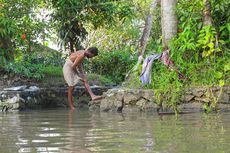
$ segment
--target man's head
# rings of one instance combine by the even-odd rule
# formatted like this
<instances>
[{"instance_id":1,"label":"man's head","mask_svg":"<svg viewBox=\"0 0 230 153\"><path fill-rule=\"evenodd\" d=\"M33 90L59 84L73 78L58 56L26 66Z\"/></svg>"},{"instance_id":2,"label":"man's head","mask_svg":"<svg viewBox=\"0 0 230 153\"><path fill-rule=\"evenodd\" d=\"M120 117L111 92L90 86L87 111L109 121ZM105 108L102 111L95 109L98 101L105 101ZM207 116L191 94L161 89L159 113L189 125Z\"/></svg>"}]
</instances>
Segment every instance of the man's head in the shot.
<instances>
[{"instance_id":1,"label":"man's head","mask_svg":"<svg viewBox=\"0 0 230 153\"><path fill-rule=\"evenodd\" d=\"M87 49L85 53L85 55L87 58L91 58L97 56L98 54L98 49L95 47L91 47Z\"/></svg>"}]
</instances>

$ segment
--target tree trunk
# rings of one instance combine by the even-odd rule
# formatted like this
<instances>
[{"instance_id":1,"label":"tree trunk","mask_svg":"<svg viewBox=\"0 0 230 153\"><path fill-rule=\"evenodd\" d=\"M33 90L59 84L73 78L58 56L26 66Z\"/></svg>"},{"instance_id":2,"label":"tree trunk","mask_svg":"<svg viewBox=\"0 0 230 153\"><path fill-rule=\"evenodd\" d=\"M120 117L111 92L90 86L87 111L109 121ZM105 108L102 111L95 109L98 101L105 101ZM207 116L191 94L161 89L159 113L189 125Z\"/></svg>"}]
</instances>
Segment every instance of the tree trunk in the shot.
<instances>
[{"instance_id":1,"label":"tree trunk","mask_svg":"<svg viewBox=\"0 0 230 153\"><path fill-rule=\"evenodd\" d=\"M145 24L141 39L140 40L140 47L138 51L138 56L143 56L146 48L149 36L151 31L153 19L153 15L152 11L156 8L158 3L159 3L159 0L153 0L150 6L149 15L148 13L147 17L145 21Z\"/></svg>"},{"instance_id":2,"label":"tree trunk","mask_svg":"<svg viewBox=\"0 0 230 153\"><path fill-rule=\"evenodd\" d=\"M211 10L211 5L209 1L210 0L204 0L204 8L203 15L204 19L203 17L203 22L204 26L211 25L212 25Z\"/></svg>"},{"instance_id":3,"label":"tree trunk","mask_svg":"<svg viewBox=\"0 0 230 153\"><path fill-rule=\"evenodd\" d=\"M161 0L161 23L162 27L163 45L164 47L168 47L169 43L169 42L177 33L177 24L176 7L176 0Z\"/></svg>"},{"instance_id":4,"label":"tree trunk","mask_svg":"<svg viewBox=\"0 0 230 153\"><path fill-rule=\"evenodd\" d=\"M153 10L157 7L157 4L159 4L159 0L153 0L150 6L149 14L148 14L146 19L145 21L145 25L143 31L142 36L140 40L140 45L138 51L138 60L137 64L133 67L133 69L128 72L126 76L126 80L129 77L130 73L131 73L137 70L138 66L139 65L140 65L143 59L144 52L145 52L149 36L151 31L153 19L153 12L152 14Z\"/></svg>"}]
</instances>

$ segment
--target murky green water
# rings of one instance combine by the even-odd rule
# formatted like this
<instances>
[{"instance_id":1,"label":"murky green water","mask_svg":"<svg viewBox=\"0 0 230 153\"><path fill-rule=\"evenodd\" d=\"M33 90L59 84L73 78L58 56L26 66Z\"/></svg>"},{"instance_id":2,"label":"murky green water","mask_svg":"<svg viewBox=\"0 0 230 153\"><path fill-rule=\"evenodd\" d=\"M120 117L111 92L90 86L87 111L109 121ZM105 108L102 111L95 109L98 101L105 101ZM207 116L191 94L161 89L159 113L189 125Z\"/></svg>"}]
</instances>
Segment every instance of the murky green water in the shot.
<instances>
[{"instance_id":1,"label":"murky green water","mask_svg":"<svg viewBox=\"0 0 230 153\"><path fill-rule=\"evenodd\" d=\"M214 114L207 115L200 113L181 115L177 118L173 115L167 116L159 116L155 114L138 113L134 114L106 113L94 113L86 111L79 111L71 112L67 110L45 110L43 111L37 111L10 113L0 113L0 153L22 153L31 152L54 153L58 152L65 153L87 153L91 152L122 153L141 153L145 152L168 153L230 153L230 113Z\"/></svg>"}]
</instances>

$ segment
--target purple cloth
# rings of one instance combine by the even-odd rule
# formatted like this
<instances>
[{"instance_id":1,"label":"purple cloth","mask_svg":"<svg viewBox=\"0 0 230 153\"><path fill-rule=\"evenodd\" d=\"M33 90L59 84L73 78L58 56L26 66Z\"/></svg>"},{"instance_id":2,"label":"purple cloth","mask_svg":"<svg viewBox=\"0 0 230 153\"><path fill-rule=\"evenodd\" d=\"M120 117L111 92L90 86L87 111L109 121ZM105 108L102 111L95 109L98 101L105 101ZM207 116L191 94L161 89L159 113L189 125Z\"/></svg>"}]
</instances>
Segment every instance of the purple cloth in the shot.
<instances>
[{"instance_id":1,"label":"purple cloth","mask_svg":"<svg viewBox=\"0 0 230 153\"><path fill-rule=\"evenodd\" d=\"M142 84L149 84L151 83L152 65L154 60L159 59L161 60L162 64L167 65L171 70L175 70L178 74L178 77L181 79L188 79L178 70L177 66L176 68L174 64L169 58L169 50L166 50L161 53L163 54L154 54L147 57L145 59L142 66L142 72L140 76L140 81L141 79Z\"/></svg>"},{"instance_id":2,"label":"purple cloth","mask_svg":"<svg viewBox=\"0 0 230 153\"><path fill-rule=\"evenodd\" d=\"M140 78L141 82L144 84L150 84L151 82L151 75L152 71L151 73L152 68L152 64L154 60L161 58L161 54L154 54L152 55L151 55L145 58L145 59L142 66L142 72Z\"/></svg>"}]
</instances>

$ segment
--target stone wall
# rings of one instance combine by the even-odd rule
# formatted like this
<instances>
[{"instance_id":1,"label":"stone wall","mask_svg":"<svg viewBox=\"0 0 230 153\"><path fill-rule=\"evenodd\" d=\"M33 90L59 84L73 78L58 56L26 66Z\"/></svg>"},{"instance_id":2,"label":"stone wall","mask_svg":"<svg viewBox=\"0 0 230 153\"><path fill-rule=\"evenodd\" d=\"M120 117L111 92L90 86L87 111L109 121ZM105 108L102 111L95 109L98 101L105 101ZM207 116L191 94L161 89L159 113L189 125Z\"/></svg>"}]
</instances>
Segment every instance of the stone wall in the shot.
<instances>
[{"instance_id":1,"label":"stone wall","mask_svg":"<svg viewBox=\"0 0 230 153\"><path fill-rule=\"evenodd\" d=\"M74 91L76 106L80 108L84 108L88 109L92 111L104 111L127 112L138 112L142 111L159 112L165 112L169 113L174 111L173 110L163 105L157 105L154 99L154 94L153 90L133 89L129 89L115 88L111 89L108 87L101 87L95 86L91 87L94 93L98 95L103 95L102 100L92 101L89 103L90 99L84 88L85 87L77 86ZM7 109L3 106L7 106L7 108L18 110L28 109L48 108L63 107L68 107L67 96L67 87L59 88L45 88L31 87L21 86L21 88L16 88L19 90L5 90L0 92L0 109ZM221 89L220 87L206 88L190 88L186 90L180 100L180 105L178 105L178 110L181 112L198 112L203 111L203 105L212 103L216 101L217 103L217 108L222 111L230 111L230 86L226 86Z\"/></svg>"},{"instance_id":2,"label":"stone wall","mask_svg":"<svg viewBox=\"0 0 230 153\"><path fill-rule=\"evenodd\" d=\"M64 107L68 107L67 91L67 87L53 88L52 87L48 88L39 88L35 86L30 87L24 86L18 86L20 87L7 88L3 91L0 91L0 110L6 111L4 110L6 109L17 110L30 109L49 108ZM86 92L84 87L78 86L76 86L73 93L75 99L76 105L79 107L83 107L88 106L88 102L90 99ZM101 94L109 89L109 87L92 86L91 88L94 93L98 95L102 95ZM3 107L6 106L8 107Z\"/></svg>"},{"instance_id":3,"label":"stone wall","mask_svg":"<svg viewBox=\"0 0 230 153\"><path fill-rule=\"evenodd\" d=\"M90 110L111 111L129 112L132 111L145 111L173 113L174 111L170 108L164 105L157 105L154 99L154 94L153 90L133 89L111 89L104 93L104 98L99 101L91 103ZM180 105L176 108L178 108L179 112L198 112L203 111L203 104L205 103L208 105L216 101L217 103L217 109L224 111L230 111L230 86L226 86L221 89L220 87L206 88L190 88L186 90L184 95L180 98Z\"/></svg>"},{"instance_id":4,"label":"stone wall","mask_svg":"<svg viewBox=\"0 0 230 153\"><path fill-rule=\"evenodd\" d=\"M111 111L126 112L135 111L156 110L158 106L154 102L154 95L152 90L134 89L110 89L105 93L103 94L104 98L101 100L100 100L92 102L91 101L90 110L105 111Z\"/></svg>"}]
</instances>

